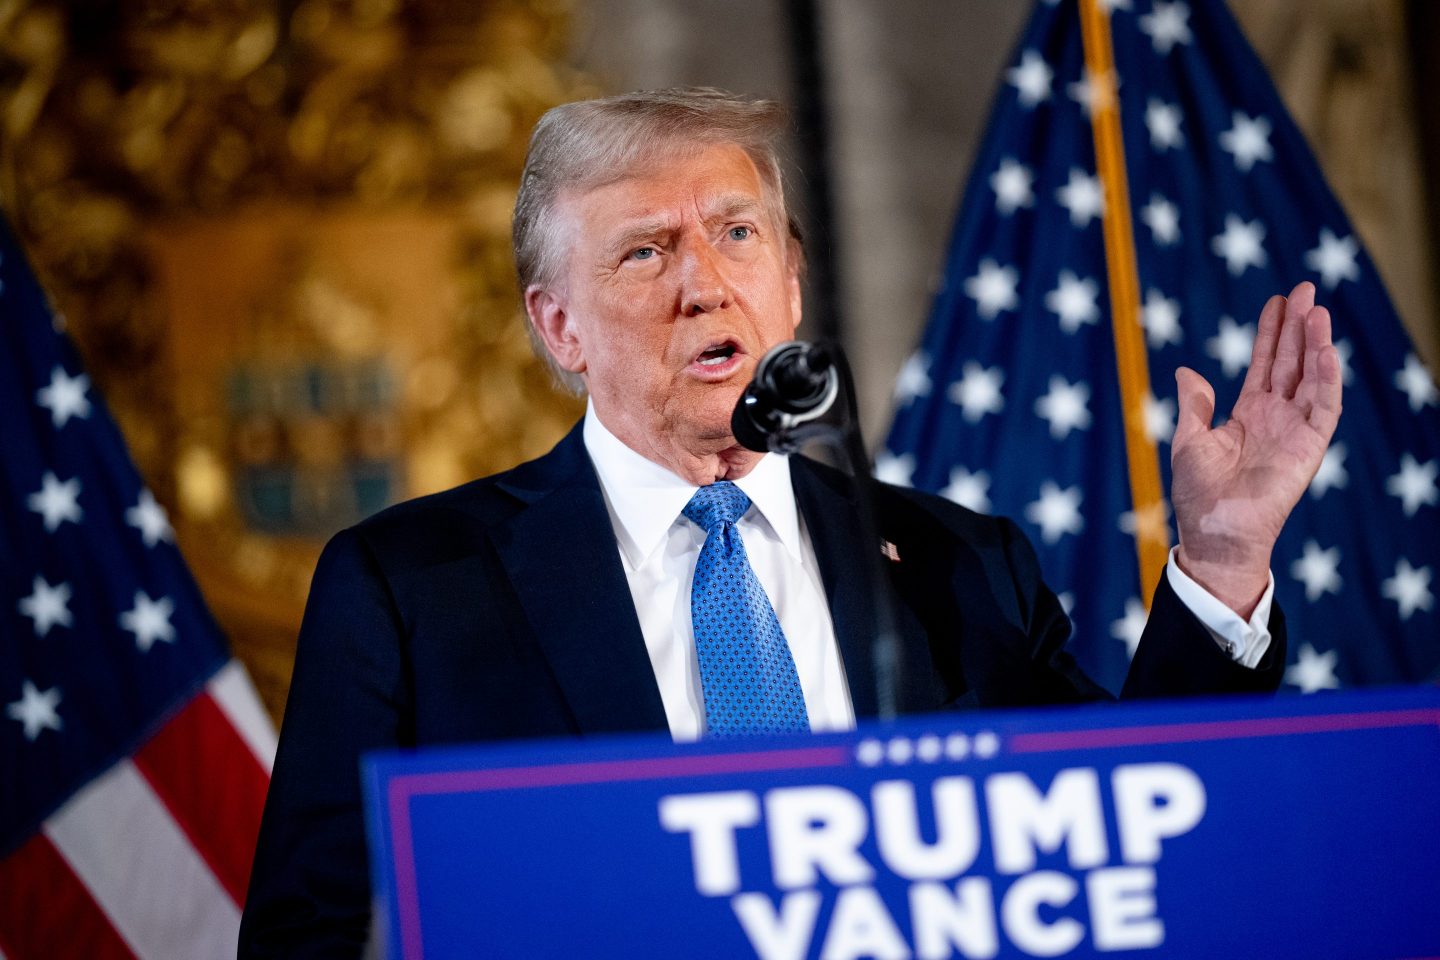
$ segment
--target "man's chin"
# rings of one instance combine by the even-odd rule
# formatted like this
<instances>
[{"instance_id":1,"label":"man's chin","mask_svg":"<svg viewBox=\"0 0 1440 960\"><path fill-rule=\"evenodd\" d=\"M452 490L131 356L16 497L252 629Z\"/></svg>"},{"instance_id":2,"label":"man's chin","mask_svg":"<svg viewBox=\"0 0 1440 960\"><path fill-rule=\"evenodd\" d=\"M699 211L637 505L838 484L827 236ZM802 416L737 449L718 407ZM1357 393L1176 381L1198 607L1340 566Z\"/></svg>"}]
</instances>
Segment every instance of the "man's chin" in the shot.
<instances>
[{"instance_id":1,"label":"man's chin","mask_svg":"<svg viewBox=\"0 0 1440 960\"><path fill-rule=\"evenodd\" d=\"M738 446L730 425L729 411L723 416L687 417L679 423L674 437L694 455L715 455Z\"/></svg>"},{"instance_id":2,"label":"man's chin","mask_svg":"<svg viewBox=\"0 0 1440 960\"><path fill-rule=\"evenodd\" d=\"M699 439L717 441L732 436L731 425L732 415L749 380L733 380L723 384L705 385L700 388L683 391L676 398L680 413L679 420L685 424L686 433Z\"/></svg>"},{"instance_id":3,"label":"man's chin","mask_svg":"<svg viewBox=\"0 0 1440 960\"><path fill-rule=\"evenodd\" d=\"M715 428L703 427L691 433L697 452L718 453L738 446L728 425L723 428Z\"/></svg>"}]
</instances>

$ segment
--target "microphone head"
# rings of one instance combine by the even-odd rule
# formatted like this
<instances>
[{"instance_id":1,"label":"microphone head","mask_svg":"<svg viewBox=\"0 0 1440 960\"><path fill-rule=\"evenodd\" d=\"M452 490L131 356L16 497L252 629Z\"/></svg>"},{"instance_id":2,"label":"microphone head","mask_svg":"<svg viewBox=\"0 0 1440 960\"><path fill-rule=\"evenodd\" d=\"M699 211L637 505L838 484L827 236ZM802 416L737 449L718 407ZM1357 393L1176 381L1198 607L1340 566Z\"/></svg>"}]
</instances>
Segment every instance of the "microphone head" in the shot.
<instances>
[{"instance_id":1,"label":"microphone head","mask_svg":"<svg viewBox=\"0 0 1440 960\"><path fill-rule=\"evenodd\" d=\"M758 453L776 450L791 451L796 448L790 433L798 427L823 415L833 403L838 391L838 379L828 347L800 341L790 341L773 347L760 359L751 383L745 389L732 414L732 433L739 444Z\"/></svg>"},{"instance_id":2,"label":"microphone head","mask_svg":"<svg viewBox=\"0 0 1440 960\"><path fill-rule=\"evenodd\" d=\"M771 433L760 425L756 418L758 411L759 400L752 393L748 387L742 395L733 412L731 424L733 435L737 443L749 450L764 453L769 452Z\"/></svg>"},{"instance_id":3,"label":"microphone head","mask_svg":"<svg viewBox=\"0 0 1440 960\"><path fill-rule=\"evenodd\" d=\"M756 381L770 394L777 409L787 414L800 415L807 414L826 402L826 396L831 391L833 374L827 374L833 362L824 347L799 341L793 341L776 348L765 356L757 370Z\"/></svg>"}]
</instances>

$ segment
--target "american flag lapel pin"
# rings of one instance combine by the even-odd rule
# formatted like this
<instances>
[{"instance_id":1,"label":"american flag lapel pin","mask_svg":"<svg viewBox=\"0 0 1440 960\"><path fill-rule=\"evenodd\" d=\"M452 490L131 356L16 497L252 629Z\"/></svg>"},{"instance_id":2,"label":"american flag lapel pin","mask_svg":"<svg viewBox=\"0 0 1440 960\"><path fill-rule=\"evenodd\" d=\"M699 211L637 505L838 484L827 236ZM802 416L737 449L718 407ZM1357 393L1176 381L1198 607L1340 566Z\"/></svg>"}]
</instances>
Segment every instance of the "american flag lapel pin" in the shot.
<instances>
[{"instance_id":1,"label":"american flag lapel pin","mask_svg":"<svg viewBox=\"0 0 1440 960\"><path fill-rule=\"evenodd\" d=\"M895 544L887 540L881 539L881 551L883 555L891 561L898 563L901 559L897 548Z\"/></svg>"}]
</instances>

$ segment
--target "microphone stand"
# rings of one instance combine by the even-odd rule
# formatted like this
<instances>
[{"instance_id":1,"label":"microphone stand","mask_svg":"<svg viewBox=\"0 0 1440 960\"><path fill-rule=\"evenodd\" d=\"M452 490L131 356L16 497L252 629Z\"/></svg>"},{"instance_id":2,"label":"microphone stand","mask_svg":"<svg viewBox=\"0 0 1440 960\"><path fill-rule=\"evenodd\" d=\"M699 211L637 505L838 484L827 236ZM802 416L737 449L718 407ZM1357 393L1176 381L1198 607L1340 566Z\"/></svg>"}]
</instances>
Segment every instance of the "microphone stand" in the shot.
<instances>
[{"instance_id":1,"label":"microphone stand","mask_svg":"<svg viewBox=\"0 0 1440 960\"><path fill-rule=\"evenodd\" d=\"M898 685L901 667L894 611L880 547L881 540L874 507L875 482L871 462L863 443L852 371L843 350L833 341L819 341L815 345L836 368L846 402L839 425L813 421L775 431L770 438L770 450L793 454L809 441L820 441L837 450L849 466L855 490L854 500L862 541L861 550L871 602L871 653L876 692L878 718L885 723L894 720L897 714Z\"/></svg>"}]
</instances>

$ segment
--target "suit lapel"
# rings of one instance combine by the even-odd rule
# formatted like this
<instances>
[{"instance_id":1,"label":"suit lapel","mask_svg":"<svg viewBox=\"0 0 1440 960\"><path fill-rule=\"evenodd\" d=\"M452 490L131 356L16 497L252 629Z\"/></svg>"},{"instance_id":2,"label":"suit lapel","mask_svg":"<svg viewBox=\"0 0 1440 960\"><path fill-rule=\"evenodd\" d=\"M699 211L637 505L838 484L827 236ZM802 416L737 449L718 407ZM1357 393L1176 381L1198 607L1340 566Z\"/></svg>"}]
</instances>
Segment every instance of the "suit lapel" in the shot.
<instances>
[{"instance_id":1,"label":"suit lapel","mask_svg":"<svg viewBox=\"0 0 1440 960\"><path fill-rule=\"evenodd\" d=\"M872 644L874 629L866 564L871 560L863 551L880 550L882 545L864 542L849 480L835 471L822 472L804 457L791 457L792 486L817 556L856 717L875 717L878 707ZM891 589L899 647L899 708L911 712L937 708L943 700L930 692L934 676L926 633L913 613Z\"/></svg>"},{"instance_id":2,"label":"suit lapel","mask_svg":"<svg viewBox=\"0 0 1440 960\"><path fill-rule=\"evenodd\" d=\"M599 485L578 425L551 453L513 472L500 486L529 504L497 530L496 547L524 611L582 733L593 733L667 729L666 717Z\"/></svg>"}]
</instances>

